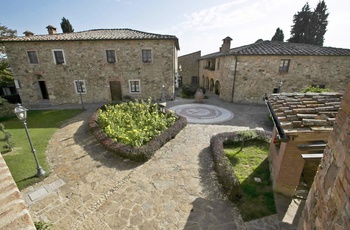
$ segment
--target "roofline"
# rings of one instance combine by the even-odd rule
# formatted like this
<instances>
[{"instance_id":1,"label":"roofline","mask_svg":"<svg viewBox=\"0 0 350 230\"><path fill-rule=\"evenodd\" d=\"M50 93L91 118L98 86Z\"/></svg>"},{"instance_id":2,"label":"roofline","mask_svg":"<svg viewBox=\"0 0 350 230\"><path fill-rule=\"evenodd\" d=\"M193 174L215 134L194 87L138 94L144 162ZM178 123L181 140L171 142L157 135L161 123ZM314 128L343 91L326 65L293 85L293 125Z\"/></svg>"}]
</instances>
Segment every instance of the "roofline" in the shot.
<instances>
[{"instance_id":1,"label":"roofline","mask_svg":"<svg viewBox=\"0 0 350 230\"><path fill-rule=\"evenodd\" d=\"M2 44L9 43L16 43L25 42L23 43L30 42L70 42L89 41L120 41L133 40L137 41L142 40L174 40L177 50L180 50L178 38L176 37L172 38L154 38L140 39L142 38L128 39L125 38L121 39L81 39L69 40L65 39L49 40L30 40L22 41L24 40L18 41L19 40L12 41L8 41L0 40L0 41Z\"/></svg>"},{"instance_id":2,"label":"roofline","mask_svg":"<svg viewBox=\"0 0 350 230\"><path fill-rule=\"evenodd\" d=\"M208 57L204 57L209 55L206 55L202 57L201 56L198 60L212 59L214 58L226 56L313 56L318 57L333 56L346 57L350 57L350 55L342 55L336 54L338 55L328 54L321 54L317 55L313 54L243 54L230 53L226 54L223 54L215 55Z\"/></svg>"}]
</instances>

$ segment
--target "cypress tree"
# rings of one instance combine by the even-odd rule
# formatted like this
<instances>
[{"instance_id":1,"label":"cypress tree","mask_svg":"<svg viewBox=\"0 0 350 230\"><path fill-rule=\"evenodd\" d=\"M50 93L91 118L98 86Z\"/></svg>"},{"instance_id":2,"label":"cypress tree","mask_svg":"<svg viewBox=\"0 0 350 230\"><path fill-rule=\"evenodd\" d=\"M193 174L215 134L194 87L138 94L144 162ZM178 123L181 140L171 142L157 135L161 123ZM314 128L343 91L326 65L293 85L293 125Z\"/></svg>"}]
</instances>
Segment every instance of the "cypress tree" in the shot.
<instances>
[{"instance_id":1,"label":"cypress tree","mask_svg":"<svg viewBox=\"0 0 350 230\"><path fill-rule=\"evenodd\" d=\"M63 33L69 33L74 32L74 30L68 19L67 20L64 16L62 19L61 26Z\"/></svg>"},{"instance_id":2,"label":"cypress tree","mask_svg":"<svg viewBox=\"0 0 350 230\"><path fill-rule=\"evenodd\" d=\"M284 39L284 35L282 30L278 27L276 30L276 31L273 37L272 37L271 41L282 41L283 43Z\"/></svg>"},{"instance_id":3,"label":"cypress tree","mask_svg":"<svg viewBox=\"0 0 350 230\"><path fill-rule=\"evenodd\" d=\"M301 11L296 13L293 17L293 23L291 31L291 36L288 40L288 42L301 43L305 43L306 39L306 30L309 23L311 19L312 12L311 11L308 3L306 3L303 7Z\"/></svg>"}]
</instances>

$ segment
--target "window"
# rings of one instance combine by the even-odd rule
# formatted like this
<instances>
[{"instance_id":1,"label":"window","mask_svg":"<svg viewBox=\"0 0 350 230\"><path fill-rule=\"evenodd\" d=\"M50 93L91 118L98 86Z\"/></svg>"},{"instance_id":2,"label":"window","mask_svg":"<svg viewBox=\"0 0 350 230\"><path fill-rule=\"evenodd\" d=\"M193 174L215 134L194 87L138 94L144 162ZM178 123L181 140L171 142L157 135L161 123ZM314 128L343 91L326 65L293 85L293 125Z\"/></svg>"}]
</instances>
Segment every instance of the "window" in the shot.
<instances>
[{"instance_id":1,"label":"window","mask_svg":"<svg viewBox=\"0 0 350 230\"><path fill-rule=\"evenodd\" d=\"M30 63L33 64L38 64L38 59L36 51L27 51L28 56L29 60Z\"/></svg>"},{"instance_id":2,"label":"window","mask_svg":"<svg viewBox=\"0 0 350 230\"><path fill-rule=\"evenodd\" d=\"M142 51L142 62L147 63L151 63L152 61L152 57L151 50L149 49L145 49L143 50Z\"/></svg>"},{"instance_id":3,"label":"window","mask_svg":"<svg viewBox=\"0 0 350 230\"><path fill-rule=\"evenodd\" d=\"M139 93L140 91L140 80L129 80L129 85L130 93Z\"/></svg>"},{"instance_id":4,"label":"window","mask_svg":"<svg viewBox=\"0 0 350 230\"><path fill-rule=\"evenodd\" d=\"M59 65L60 64L66 64L64 55L64 51L62 50L52 50L53 54L53 56L55 64Z\"/></svg>"},{"instance_id":5,"label":"window","mask_svg":"<svg viewBox=\"0 0 350 230\"><path fill-rule=\"evenodd\" d=\"M115 50L106 50L107 63L115 63L116 61Z\"/></svg>"},{"instance_id":6,"label":"window","mask_svg":"<svg viewBox=\"0 0 350 230\"><path fill-rule=\"evenodd\" d=\"M85 80L74 80L74 85L76 94L85 94L87 93Z\"/></svg>"},{"instance_id":7,"label":"window","mask_svg":"<svg viewBox=\"0 0 350 230\"><path fill-rule=\"evenodd\" d=\"M279 72L282 73L288 73L290 61L289 59L283 59L280 61Z\"/></svg>"}]
</instances>

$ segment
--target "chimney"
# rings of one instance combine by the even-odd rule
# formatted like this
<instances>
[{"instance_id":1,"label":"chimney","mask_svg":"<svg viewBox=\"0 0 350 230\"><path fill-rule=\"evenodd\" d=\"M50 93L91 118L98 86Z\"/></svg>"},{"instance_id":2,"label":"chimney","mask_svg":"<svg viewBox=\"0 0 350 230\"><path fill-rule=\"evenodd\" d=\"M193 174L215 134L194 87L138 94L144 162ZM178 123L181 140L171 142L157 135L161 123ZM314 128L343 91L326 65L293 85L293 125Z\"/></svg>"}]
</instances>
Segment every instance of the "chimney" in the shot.
<instances>
[{"instance_id":1,"label":"chimney","mask_svg":"<svg viewBox=\"0 0 350 230\"><path fill-rule=\"evenodd\" d=\"M223 43L221 47L220 48L220 52L223 53L227 53L231 50L230 49L232 38L231 39L228 35L227 37L223 39Z\"/></svg>"},{"instance_id":2,"label":"chimney","mask_svg":"<svg viewBox=\"0 0 350 230\"><path fill-rule=\"evenodd\" d=\"M52 35L57 33L56 28L54 26L50 25L49 25L46 27L48 31L49 36L50 35Z\"/></svg>"},{"instance_id":3,"label":"chimney","mask_svg":"<svg viewBox=\"0 0 350 230\"><path fill-rule=\"evenodd\" d=\"M22 33L27 37L31 37L34 36L34 33L30 31L26 30L25 32Z\"/></svg>"}]
</instances>

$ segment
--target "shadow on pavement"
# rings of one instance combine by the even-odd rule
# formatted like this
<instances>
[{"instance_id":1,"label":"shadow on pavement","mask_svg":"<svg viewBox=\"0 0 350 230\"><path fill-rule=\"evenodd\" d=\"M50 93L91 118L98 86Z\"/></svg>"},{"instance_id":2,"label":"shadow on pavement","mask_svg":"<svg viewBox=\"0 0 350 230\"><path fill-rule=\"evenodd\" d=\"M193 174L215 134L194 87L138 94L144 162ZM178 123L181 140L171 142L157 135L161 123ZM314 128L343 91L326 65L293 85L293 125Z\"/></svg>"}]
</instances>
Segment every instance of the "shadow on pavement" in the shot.
<instances>
[{"instance_id":1,"label":"shadow on pavement","mask_svg":"<svg viewBox=\"0 0 350 230\"><path fill-rule=\"evenodd\" d=\"M88 155L105 166L111 168L115 168L119 170L129 170L137 167L143 164L139 162L134 162L130 160L122 158L116 154L105 149L95 138L90 131L88 125L88 121L93 113L95 111L86 111L85 114L83 123L79 127L76 131L73 136L75 144L76 144L82 147Z\"/></svg>"}]
</instances>

